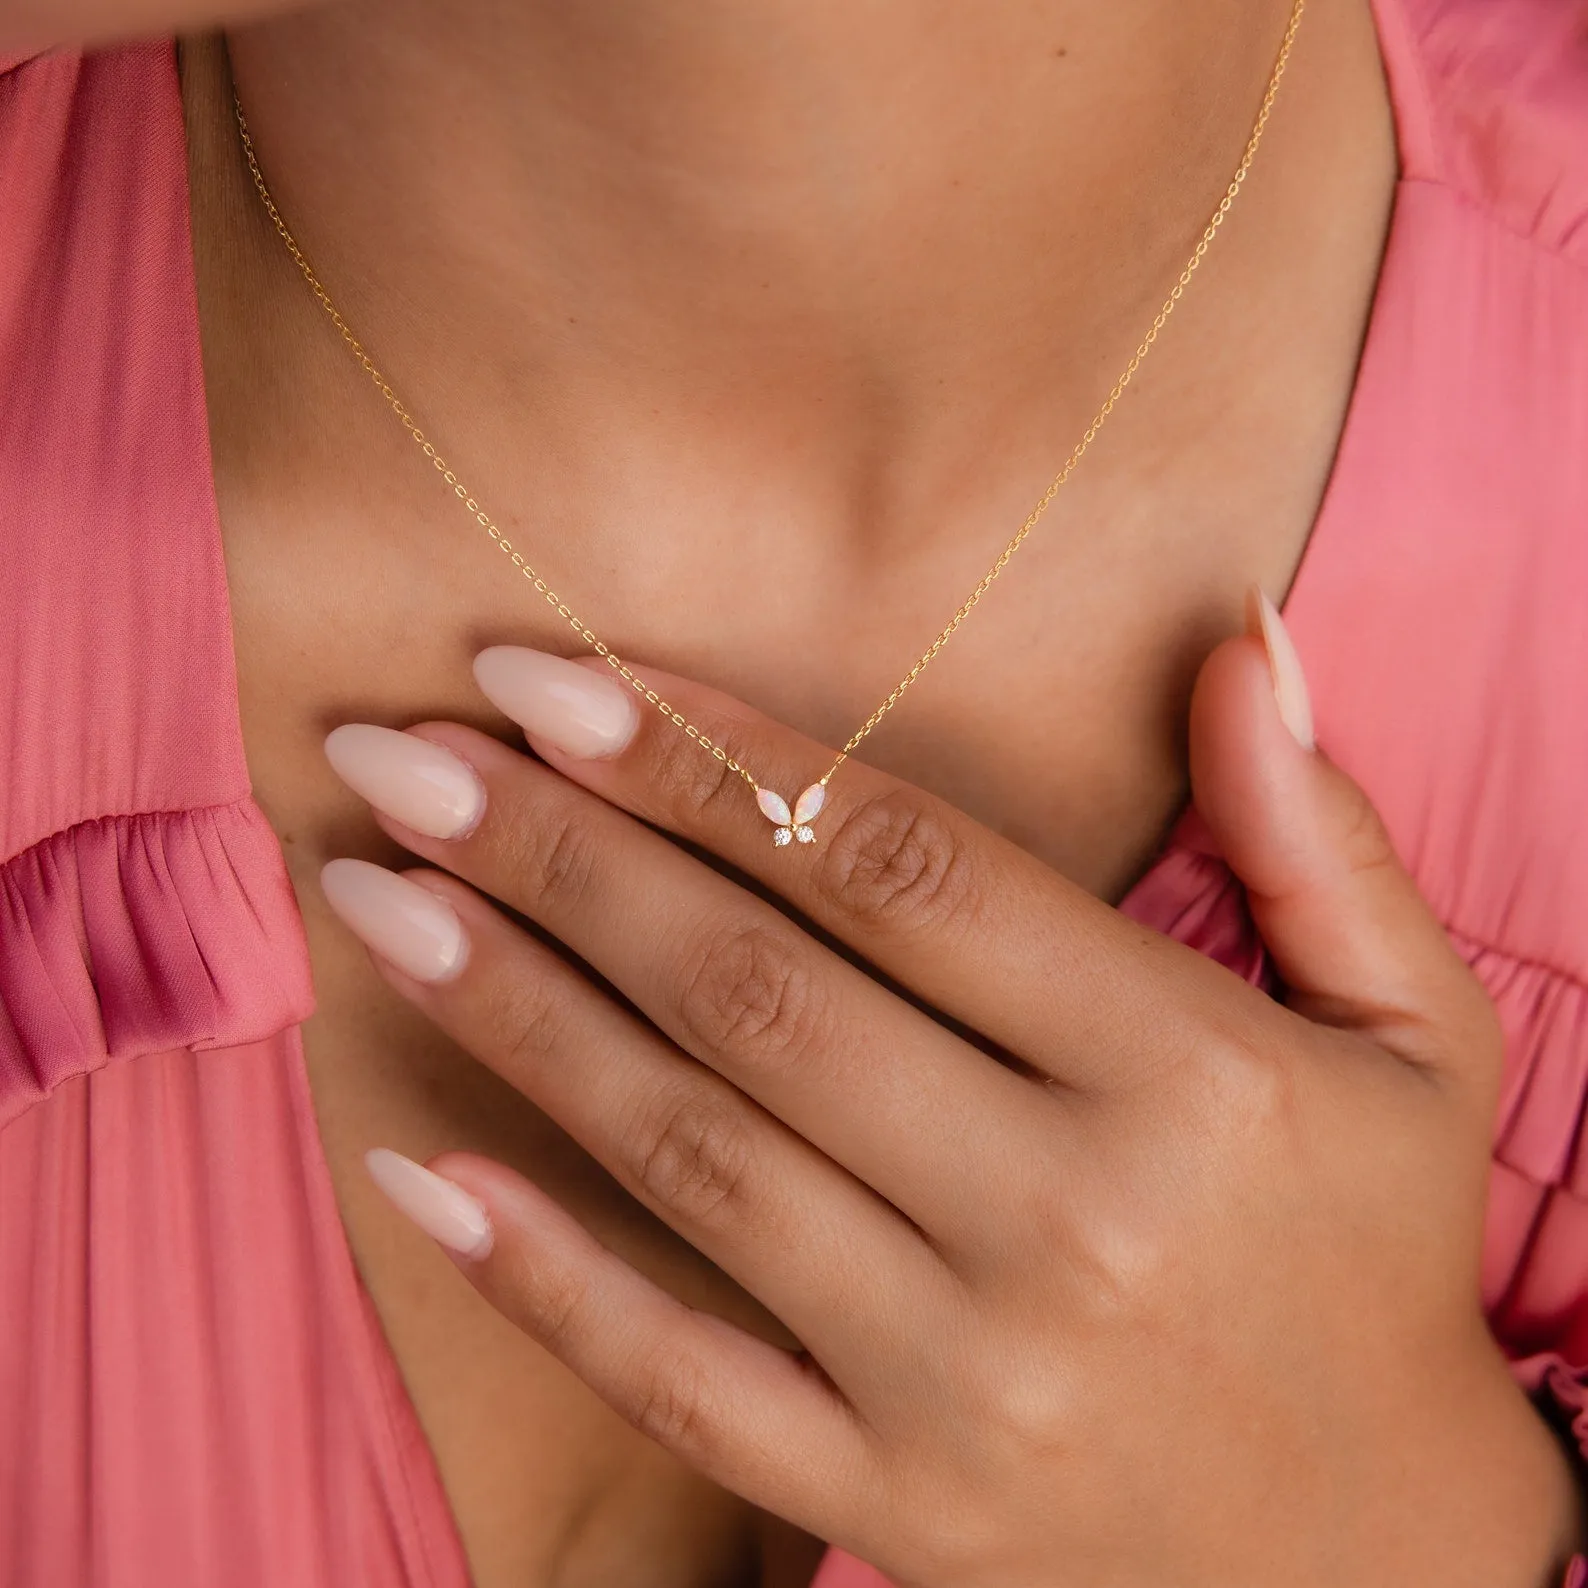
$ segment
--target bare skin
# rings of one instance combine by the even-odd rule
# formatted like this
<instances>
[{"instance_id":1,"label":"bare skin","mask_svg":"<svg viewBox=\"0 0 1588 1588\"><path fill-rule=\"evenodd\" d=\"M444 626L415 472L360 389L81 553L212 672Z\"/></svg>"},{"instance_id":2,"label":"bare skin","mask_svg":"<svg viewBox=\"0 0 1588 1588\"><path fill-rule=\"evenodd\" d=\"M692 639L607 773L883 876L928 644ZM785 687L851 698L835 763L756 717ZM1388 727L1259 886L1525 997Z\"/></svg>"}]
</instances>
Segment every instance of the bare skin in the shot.
<instances>
[{"instance_id":1,"label":"bare skin","mask_svg":"<svg viewBox=\"0 0 1588 1588\"><path fill-rule=\"evenodd\" d=\"M260 151L285 211L351 320L458 469L609 642L638 659L724 688L828 743L842 742L960 599L1039 493L1139 336L1239 156L1286 8L1226 0L965 8L939 16L882 0L870 7L584 7L423 6L337 7L234 31L231 52ZM531 1107L390 992L324 904L315 875L332 854L403 862L325 765L320 739L334 724L449 718L515 737L471 683L469 657L503 640L568 649L559 625L448 498L314 305L259 212L236 153L219 47L196 39L184 54L205 362L249 766L305 911L320 1008L303 1033L322 1134L350 1240L435 1451L479 1585L787 1585L808 1580L817 1547L706 1482L623 1425L584 1386L488 1307L369 1187L359 1155L379 1143L418 1157L466 1146L532 1173L602 1239L676 1292L780 1339L780 1328ZM1116 901L1139 875L1187 793L1182 730L1191 677L1212 642L1236 629L1249 580L1281 596L1300 562L1342 425L1392 199L1393 133L1366 6L1317 3L1249 189L1147 371L1012 574L867 752L868 760L944 797L1100 897Z\"/></svg>"}]
</instances>

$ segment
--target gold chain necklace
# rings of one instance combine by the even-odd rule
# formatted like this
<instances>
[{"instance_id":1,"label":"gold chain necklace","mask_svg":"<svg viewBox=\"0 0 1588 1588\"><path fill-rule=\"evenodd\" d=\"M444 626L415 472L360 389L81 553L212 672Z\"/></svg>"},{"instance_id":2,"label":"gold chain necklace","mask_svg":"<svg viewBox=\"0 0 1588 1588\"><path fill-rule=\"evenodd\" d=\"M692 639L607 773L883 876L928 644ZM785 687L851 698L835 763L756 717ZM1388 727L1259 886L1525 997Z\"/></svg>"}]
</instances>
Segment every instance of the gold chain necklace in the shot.
<instances>
[{"instance_id":1,"label":"gold chain necklace","mask_svg":"<svg viewBox=\"0 0 1588 1588\"><path fill-rule=\"evenodd\" d=\"M1293 0L1288 23L1240 163L1188 260L1139 345L1060 470L999 556L907 673L844 745L826 774L800 792L792 807L782 796L760 785L750 771L661 697L585 625L510 542L422 431L337 309L282 217L261 172L238 95L233 100L242 146L254 184L274 226L308 286L386 402L468 512L577 635L668 720L749 785L763 814L774 824L773 844L814 842L812 823L823 806L829 781L950 640L1036 526L1095 439L1158 338L1242 189L1272 110L1304 10L1305 0Z\"/></svg>"}]
</instances>

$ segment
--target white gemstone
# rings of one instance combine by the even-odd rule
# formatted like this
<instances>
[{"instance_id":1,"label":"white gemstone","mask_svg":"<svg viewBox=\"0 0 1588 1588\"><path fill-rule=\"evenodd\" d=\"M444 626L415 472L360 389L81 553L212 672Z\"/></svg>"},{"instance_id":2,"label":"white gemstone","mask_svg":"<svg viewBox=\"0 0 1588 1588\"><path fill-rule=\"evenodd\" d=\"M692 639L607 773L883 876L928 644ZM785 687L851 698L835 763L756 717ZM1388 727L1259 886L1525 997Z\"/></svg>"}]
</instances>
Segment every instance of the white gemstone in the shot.
<instances>
[{"instance_id":1,"label":"white gemstone","mask_svg":"<svg viewBox=\"0 0 1588 1588\"><path fill-rule=\"evenodd\" d=\"M774 845L779 847L787 845L793 836L790 828L786 826L779 826L772 835Z\"/></svg>"},{"instance_id":2,"label":"white gemstone","mask_svg":"<svg viewBox=\"0 0 1588 1588\"><path fill-rule=\"evenodd\" d=\"M815 835L811 827L807 825L800 825L794 828L794 836L802 843L810 843L815 841Z\"/></svg>"},{"instance_id":3,"label":"white gemstone","mask_svg":"<svg viewBox=\"0 0 1588 1588\"><path fill-rule=\"evenodd\" d=\"M792 819L788 804L780 795L766 788L758 788L756 792L757 803L763 814L771 821L784 827L788 826Z\"/></svg>"},{"instance_id":4,"label":"white gemstone","mask_svg":"<svg viewBox=\"0 0 1588 1588\"><path fill-rule=\"evenodd\" d=\"M799 796L793 811L793 821L796 825L807 823L814 819L823 807L825 796L825 787L820 783L815 783L805 789Z\"/></svg>"}]
</instances>

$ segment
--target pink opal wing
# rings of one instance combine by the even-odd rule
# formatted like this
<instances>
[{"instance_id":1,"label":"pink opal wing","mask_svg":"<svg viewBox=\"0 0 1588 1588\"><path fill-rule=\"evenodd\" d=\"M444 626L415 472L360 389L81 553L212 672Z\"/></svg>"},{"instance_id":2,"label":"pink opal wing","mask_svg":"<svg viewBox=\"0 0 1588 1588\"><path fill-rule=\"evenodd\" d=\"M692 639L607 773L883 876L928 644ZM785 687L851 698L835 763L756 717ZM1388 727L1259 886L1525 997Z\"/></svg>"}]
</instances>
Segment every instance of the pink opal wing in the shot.
<instances>
[{"instance_id":1,"label":"pink opal wing","mask_svg":"<svg viewBox=\"0 0 1588 1588\"><path fill-rule=\"evenodd\" d=\"M763 814L773 823L783 826L789 826L792 820L789 806L782 796L766 788L758 788L756 794L757 803Z\"/></svg>"},{"instance_id":2,"label":"pink opal wing","mask_svg":"<svg viewBox=\"0 0 1588 1588\"><path fill-rule=\"evenodd\" d=\"M822 808L825 800L825 787L820 783L815 783L806 788L799 796L793 811L793 822L798 825L807 823L814 819Z\"/></svg>"}]
</instances>

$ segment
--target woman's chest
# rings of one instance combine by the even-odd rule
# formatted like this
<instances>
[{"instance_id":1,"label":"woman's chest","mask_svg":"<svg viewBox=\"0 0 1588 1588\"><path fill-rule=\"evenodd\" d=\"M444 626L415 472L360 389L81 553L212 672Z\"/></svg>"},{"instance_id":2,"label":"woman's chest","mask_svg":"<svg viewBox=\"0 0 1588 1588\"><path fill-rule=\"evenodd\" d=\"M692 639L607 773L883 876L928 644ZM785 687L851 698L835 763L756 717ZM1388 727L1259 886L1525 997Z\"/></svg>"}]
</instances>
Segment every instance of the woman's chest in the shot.
<instances>
[{"instance_id":1,"label":"woman's chest","mask_svg":"<svg viewBox=\"0 0 1588 1588\"><path fill-rule=\"evenodd\" d=\"M343 383L314 355L314 415L273 366L226 281L203 276L206 366L244 740L255 795L279 838L305 919L318 1004L303 1036L320 1129L350 1242L434 1450L481 1586L538 1580L580 1516L574 1550L618 1551L623 1581L674 1585L753 1574L759 1524L743 1507L662 1459L457 1282L447 1263L392 1217L361 1172L363 1150L386 1144L418 1157L467 1146L516 1164L566 1201L604 1240L688 1298L779 1337L779 1326L622 1193L537 1112L395 999L322 902L317 870L336 854L407 864L328 769L320 742L338 723L458 719L508 735L471 684L469 657L487 644L518 643L572 651L578 643L452 499L360 377ZM1140 874L1186 795L1180 725L1199 658L1235 625L1249 580L1282 594L1298 566L1335 450L1373 284L1394 167L1386 124L1376 148L1387 159L1351 179L1356 208L1337 256L1311 262L1319 313L1269 346L1229 297L1188 333L1188 349L1222 348L1218 357L1166 360L1159 392L1114 422L1111 457L1099 456L866 748L865 757L943 795L1101 896L1118 898ZM746 518L743 491L708 471L668 470L645 490L656 506L648 547L608 531L637 492L561 491L582 531L509 467L494 510L584 619L625 656L724 688L834 746L841 744L921 654L1019 521L1020 483L989 487L929 549L861 562L822 552L842 543L807 500ZM788 533L804 512L810 536Z\"/></svg>"},{"instance_id":2,"label":"woman's chest","mask_svg":"<svg viewBox=\"0 0 1588 1588\"><path fill-rule=\"evenodd\" d=\"M504 1324L378 1199L360 1168L365 1149L388 1144L418 1158L463 1145L514 1164L560 1196L611 1246L688 1298L781 1338L778 1325L620 1191L532 1107L396 1000L324 905L316 875L326 859L350 853L399 867L408 863L331 773L319 746L331 727L353 720L397 726L443 717L506 732L475 691L467 664L475 649L504 641L570 648L491 545L452 536L458 566L479 568L504 588L441 564L376 558L369 538L282 533L281 522L309 510L242 500L229 511L222 489L242 729L255 795L279 837L304 915L318 1006L303 1035L323 1143L352 1248L426 1428L482 1585L545 1571L545 1551L574 1515L589 1515L602 1549L621 1555L624 1580L685 1584L754 1568L756 1518L644 1446L544 1355ZM1153 538L1149 508L1117 509L1113 522L1142 541L1132 554L1100 541L1071 559L1036 559L985 608L921 680L867 750L890 769L946 795L1101 895L1118 896L1137 878L1185 796L1178 730L1197 657L1235 618L1245 577L1283 589L1300 555L1308 519L1296 511L1271 534ZM875 622L856 624L853 610L797 647L767 648L754 619L754 600L725 585L703 604L663 589L651 610L621 609L613 640L635 659L706 678L838 744L874 704L860 678L877 678L877 699L891 686L888 658L919 654L921 601L871 601ZM668 616L692 607L734 618L669 634ZM323 476L313 488L334 504L343 488ZM605 1511L614 1492L628 1495L621 1519ZM502 1505L503 1474L518 1498ZM707 534L726 527L701 511Z\"/></svg>"}]
</instances>

